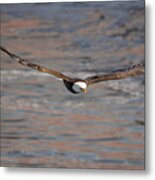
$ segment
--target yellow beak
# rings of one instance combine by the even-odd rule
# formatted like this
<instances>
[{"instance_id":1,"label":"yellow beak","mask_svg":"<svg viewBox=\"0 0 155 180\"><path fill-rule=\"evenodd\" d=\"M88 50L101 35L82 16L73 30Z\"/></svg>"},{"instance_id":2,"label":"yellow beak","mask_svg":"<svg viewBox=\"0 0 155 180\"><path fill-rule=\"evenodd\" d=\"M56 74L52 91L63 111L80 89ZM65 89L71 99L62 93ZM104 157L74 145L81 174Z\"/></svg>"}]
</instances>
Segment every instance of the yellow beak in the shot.
<instances>
[{"instance_id":1,"label":"yellow beak","mask_svg":"<svg viewBox=\"0 0 155 180\"><path fill-rule=\"evenodd\" d=\"M87 89L85 88L81 88L82 92L85 93L87 92Z\"/></svg>"}]
</instances>

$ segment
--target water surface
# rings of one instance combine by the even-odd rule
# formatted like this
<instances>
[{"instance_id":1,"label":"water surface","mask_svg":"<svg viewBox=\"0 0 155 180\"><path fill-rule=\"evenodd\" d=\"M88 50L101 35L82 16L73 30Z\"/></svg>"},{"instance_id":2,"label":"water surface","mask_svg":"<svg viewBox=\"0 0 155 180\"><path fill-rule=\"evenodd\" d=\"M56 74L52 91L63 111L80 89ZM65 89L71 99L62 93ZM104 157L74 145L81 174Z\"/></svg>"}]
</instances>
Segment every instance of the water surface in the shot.
<instances>
[{"instance_id":1,"label":"water surface","mask_svg":"<svg viewBox=\"0 0 155 180\"><path fill-rule=\"evenodd\" d=\"M87 94L75 95L67 91L62 82L49 75L37 72L28 68L23 67L15 62L2 52L1 54L1 154L2 166L50 167L77 168L123 169L144 169L144 76L100 83L89 87ZM96 2L74 3L19 4L1 5L1 43L14 52L37 63L53 68L73 77L86 77L98 73L107 73L111 71L137 62L144 61L144 5L143 1L138 1L134 2Z\"/></svg>"}]
</instances>

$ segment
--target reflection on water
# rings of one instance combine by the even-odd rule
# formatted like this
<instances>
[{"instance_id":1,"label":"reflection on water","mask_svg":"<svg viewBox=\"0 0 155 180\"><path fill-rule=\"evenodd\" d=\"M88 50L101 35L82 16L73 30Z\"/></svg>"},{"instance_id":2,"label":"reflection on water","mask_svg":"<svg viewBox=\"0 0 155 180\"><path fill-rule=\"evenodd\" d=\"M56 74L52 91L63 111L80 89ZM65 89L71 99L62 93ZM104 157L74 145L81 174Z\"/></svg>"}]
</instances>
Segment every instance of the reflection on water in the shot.
<instances>
[{"instance_id":1,"label":"reflection on water","mask_svg":"<svg viewBox=\"0 0 155 180\"><path fill-rule=\"evenodd\" d=\"M75 168L128 169L144 169L144 77L130 78L117 81L109 81L89 86L87 94L75 95L68 92L62 82L49 75L37 72L21 66L2 53L1 58L2 62L1 79L2 88L1 97L2 106L1 123L2 166L56 167ZM134 2L112 2L62 3L40 4L22 4L2 5L1 19L2 44L24 57L29 58L36 62L63 72L68 75L75 77L85 77L99 73L106 73L112 70L120 68L134 62L138 62L144 59L144 6L143 1L138 1Z\"/></svg>"}]
</instances>

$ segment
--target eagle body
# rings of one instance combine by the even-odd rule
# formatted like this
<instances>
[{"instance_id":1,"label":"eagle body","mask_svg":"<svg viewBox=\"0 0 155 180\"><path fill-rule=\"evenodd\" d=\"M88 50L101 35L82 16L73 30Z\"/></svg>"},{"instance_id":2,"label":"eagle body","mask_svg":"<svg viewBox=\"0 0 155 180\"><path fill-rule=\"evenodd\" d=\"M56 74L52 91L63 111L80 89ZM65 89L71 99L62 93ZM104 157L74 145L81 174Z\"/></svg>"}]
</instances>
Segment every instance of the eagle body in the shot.
<instances>
[{"instance_id":1,"label":"eagle body","mask_svg":"<svg viewBox=\"0 0 155 180\"><path fill-rule=\"evenodd\" d=\"M76 79L72 82L71 82L63 80L64 83L67 89L71 92L75 94L80 94L78 93L85 92L87 87L87 86L86 82L81 79Z\"/></svg>"},{"instance_id":2,"label":"eagle body","mask_svg":"<svg viewBox=\"0 0 155 180\"><path fill-rule=\"evenodd\" d=\"M70 82L65 80L63 80L65 87L71 92L75 94L79 93L75 91L74 90L73 88L74 82Z\"/></svg>"}]
</instances>

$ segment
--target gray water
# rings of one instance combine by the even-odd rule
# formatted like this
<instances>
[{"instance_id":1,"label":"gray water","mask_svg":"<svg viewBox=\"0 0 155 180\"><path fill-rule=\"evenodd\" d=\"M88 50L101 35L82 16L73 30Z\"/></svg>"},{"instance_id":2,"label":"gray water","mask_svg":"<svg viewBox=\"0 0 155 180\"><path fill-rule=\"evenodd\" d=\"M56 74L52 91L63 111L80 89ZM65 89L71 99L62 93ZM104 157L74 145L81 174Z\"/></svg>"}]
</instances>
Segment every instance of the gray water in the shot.
<instances>
[{"instance_id":1,"label":"gray water","mask_svg":"<svg viewBox=\"0 0 155 180\"><path fill-rule=\"evenodd\" d=\"M1 54L1 161L2 166L47 167L80 168L123 169L144 169L144 76L113 81L104 82L90 86L87 94L77 95L71 94L65 87L62 82L47 74L40 73L26 67L23 67L15 62L2 52ZM144 1L137 1L135 2L96 2L74 3L19 4L1 5L1 44L5 45L7 48L25 58L30 59L34 62L55 69L73 77L86 77L91 75L110 72L133 63L144 61Z\"/></svg>"}]
</instances>

